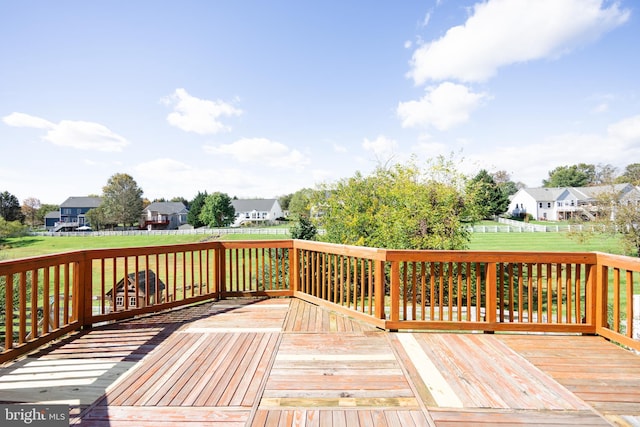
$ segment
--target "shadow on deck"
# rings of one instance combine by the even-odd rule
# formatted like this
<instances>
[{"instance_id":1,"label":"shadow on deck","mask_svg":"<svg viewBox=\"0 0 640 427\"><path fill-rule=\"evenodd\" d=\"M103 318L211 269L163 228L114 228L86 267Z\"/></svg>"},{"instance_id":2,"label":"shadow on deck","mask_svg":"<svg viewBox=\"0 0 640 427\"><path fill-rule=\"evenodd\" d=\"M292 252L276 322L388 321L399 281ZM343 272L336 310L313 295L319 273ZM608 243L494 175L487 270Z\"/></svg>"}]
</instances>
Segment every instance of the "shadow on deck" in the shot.
<instances>
[{"instance_id":1,"label":"shadow on deck","mask_svg":"<svg viewBox=\"0 0 640 427\"><path fill-rule=\"evenodd\" d=\"M388 333L297 299L231 299L198 305L99 327L70 337L0 369L0 402L69 403L72 409L71 425L92 426L198 425L225 426L301 425L312 426L355 426L560 425L640 425L640 357L598 337L538 335L415 333Z\"/></svg>"}]
</instances>

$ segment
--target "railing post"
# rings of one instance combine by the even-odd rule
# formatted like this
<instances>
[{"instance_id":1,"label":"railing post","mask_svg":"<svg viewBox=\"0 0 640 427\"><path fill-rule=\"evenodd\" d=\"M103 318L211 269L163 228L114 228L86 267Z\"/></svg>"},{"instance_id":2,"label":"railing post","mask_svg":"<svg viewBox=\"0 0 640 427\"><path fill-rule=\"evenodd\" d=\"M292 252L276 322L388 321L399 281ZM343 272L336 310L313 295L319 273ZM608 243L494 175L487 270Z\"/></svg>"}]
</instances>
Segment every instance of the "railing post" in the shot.
<instances>
[{"instance_id":1,"label":"railing post","mask_svg":"<svg viewBox=\"0 0 640 427\"><path fill-rule=\"evenodd\" d=\"M374 314L377 319L385 319L385 299L384 269L385 263L381 260L375 260L374 285L375 287L374 292L375 298L374 302L375 306L374 310Z\"/></svg>"},{"instance_id":2,"label":"railing post","mask_svg":"<svg viewBox=\"0 0 640 427\"><path fill-rule=\"evenodd\" d=\"M595 312L596 328L596 334L599 328L608 328L608 266L603 266L600 262L600 258L597 254L596 258L597 260L596 297Z\"/></svg>"},{"instance_id":3,"label":"railing post","mask_svg":"<svg viewBox=\"0 0 640 427\"><path fill-rule=\"evenodd\" d=\"M292 241L292 246L289 251L289 276L290 290L292 294L299 291L300 287L300 256L299 251L296 246L295 241Z\"/></svg>"},{"instance_id":4,"label":"railing post","mask_svg":"<svg viewBox=\"0 0 640 427\"><path fill-rule=\"evenodd\" d=\"M587 288L585 302L586 307L585 312L586 323L594 326L594 334L597 327L596 323L598 308L596 303L598 291L598 282L597 278L599 273L599 266L597 263L588 265L587 269L588 277L586 283ZM582 318L577 320L582 321Z\"/></svg>"},{"instance_id":5,"label":"railing post","mask_svg":"<svg viewBox=\"0 0 640 427\"><path fill-rule=\"evenodd\" d=\"M497 264L490 262L486 264L487 271L486 272L486 304L485 311L486 321L490 324L495 324L497 321L497 315L496 311L497 303Z\"/></svg>"},{"instance_id":6,"label":"railing post","mask_svg":"<svg viewBox=\"0 0 640 427\"><path fill-rule=\"evenodd\" d=\"M224 246L220 246L216 251L216 270L217 282L216 280L218 295L218 299L223 299L225 295L226 291L226 250Z\"/></svg>"},{"instance_id":7,"label":"railing post","mask_svg":"<svg viewBox=\"0 0 640 427\"><path fill-rule=\"evenodd\" d=\"M400 287L400 265L399 261L391 261L391 272L390 295L391 299L390 304L390 321L395 322L399 321Z\"/></svg>"},{"instance_id":8,"label":"railing post","mask_svg":"<svg viewBox=\"0 0 640 427\"><path fill-rule=\"evenodd\" d=\"M73 318L78 321L80 325L83 329L89 329L92 325L92 272L91 259L87 258L86 253L83 253L79 261L75 262L73 285L72 305L73 309Z\"/></svg>"}]
</instances>

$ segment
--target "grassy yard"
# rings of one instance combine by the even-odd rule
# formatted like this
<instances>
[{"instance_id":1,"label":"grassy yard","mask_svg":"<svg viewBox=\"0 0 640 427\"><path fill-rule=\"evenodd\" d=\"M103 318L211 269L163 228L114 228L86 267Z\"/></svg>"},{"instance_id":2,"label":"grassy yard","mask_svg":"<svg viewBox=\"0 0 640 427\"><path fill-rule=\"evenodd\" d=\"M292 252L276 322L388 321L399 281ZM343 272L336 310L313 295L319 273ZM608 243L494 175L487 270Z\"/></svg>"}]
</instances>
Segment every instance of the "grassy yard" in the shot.
<instances>
[{"instance_id":1,"label":"grassy yard","mask_svg":"<svg viewBox=\"0 0 640 427\"><path fill-rule=\"evenodd\" d=\"M6 239L0 243L0 259L12 259L85 249L165 245L198 242L208 238L210 236L196 235L140 235L136 236L105 236L53 237L31 236ZM584 251L598 251L617 254L622 254L622 246L617 238L601 236L596 236L584 243L579 242L566 233L473 233L468 248L472 250L561 251L579 252ZM224 240L265 240L286 238L286 235L266 235L235 234L219 237Z\"/></svg>"}]
</instances>

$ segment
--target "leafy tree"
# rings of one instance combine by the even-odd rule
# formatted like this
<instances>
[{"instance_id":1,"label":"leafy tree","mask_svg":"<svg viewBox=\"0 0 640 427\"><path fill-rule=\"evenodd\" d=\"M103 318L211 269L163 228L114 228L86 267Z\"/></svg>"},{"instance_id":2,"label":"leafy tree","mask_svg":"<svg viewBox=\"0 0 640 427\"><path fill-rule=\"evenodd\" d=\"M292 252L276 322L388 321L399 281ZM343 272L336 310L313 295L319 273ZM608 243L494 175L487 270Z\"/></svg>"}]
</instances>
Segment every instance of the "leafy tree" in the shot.
<instances>
[{"instance_id":1,"label":"leafy tree","mask_svg":"<svg viewBox=\"0 0 640 427\"><path fill-rule=\"evenodd\" d=\"M199 192L192 201L188 204L189 210L187 217L187 222L195 228L199 228L206 225L200 218L200 214L204 205L206 199L208 195L206 191L204 192Z\"/></svg>"},{"instance_id":2,"label":"leafy tree","mask_svg":"<svg viewBox=\"0 0 640 427\"><path fill-rule=\"evenodd\" d=\"M0 217L0 240L9 237L16 237L24 235L26 233L26 229L24 225L19 221L7 221L3 218Z\"/></svg>"},{"instance_id":3,"label":"leafy tree","mask_svg":"<svg viewBox=\"0 0 640 427\"><path fill-rule=\"evenodd\" d=\"M487 171L483 169L471 180L467 186L467 191L472 194L478 206L478 211L483 218L490 218L504 213L507 209L509 202L508 196L495 182L493 178Z\"/></svg>"},{"instance_id":4,"label":"leafy tree","mask_svg":"<svg viewBox=\"0 0 640 427\"><path fill-rule=\"evenodd\" d=\"M614 183L616 176L617 172L617 168L610 164L605 164L599 163L595 168L595 174L592 181L589 185L606 185Z\"/></svg>"},{"instance_id":5,"label":"leafy tree","mask_svg":"<svg viewBox=\"0 0 640 427\"><path fill-rule=\"evenodd\" d=\"M560 166L549 172L549 177L547 180L543 180L543 186L548 188L561 187L582 187L593 184L595 181L596 173L595 166L591 164L580 163L580 164L569 166Z\"/></svg>"},{"instance_id":6,"label":"leafy tree","mask_svg":"<svg viewBox=\"0 0 640 427\"><path fill-rule=\"evenodd\" d=\"M289 210L290 202L293 196L293 192L292 194L283 195L278 198L279 203L283 211L285 211Z\"/></svg>"},{"instance_id":7,"label":"leafy tree","mask_svg":"<svg viewBox=\"0 0 640 427\"><path fill-rule=\"evenodd\" d=\"M185 207L189 208L190 205L188 200L183 197L179 196L175 196L177 197L174 197L169 201L174 202L182 202Z\"/></svg>"},{"instance_id":8,"label":"leafy tree","mask_svg":"<svg viewBox=\"0 0 640 427\"><path fill-rule=\"evenodd\" d=\"M216 192L205 198L204 205L200 213L199 218L202 222L210 227L224 227L230 225L233 221L235 214L235 210L231 202L231 199L226 193Z\"/></svg>"},{"instance_id":9,"label":"leafy tree","mask_svg":"<svg viewBox=\"0 0 640 427\"><path fill-rule=\"evenodd\" d=\"M404 249L461 249L467 246L469 234L463 225L463 220L472 220L478 218L471 200L464 192L464 179L454 167L452 161L438 158L425 173L413 164L405 166L398 164L389 168L378 167L369 177L358 172L353 177L342 180L315 193L315 203L320 206L323 213L319 220L326 232L325 237L330 242L374 247Z\"/></svg>"},{"instance_id":10,"label":"leafy tree","mask_svg":"<svg viewBox=\"0 0 640 427\"><path fill-rule=\"evenodd\" d=\"M310 217L311 202L313 195L314 191L309 188L304 188L292 194L292 196L289 205L289 215L295 219L305 217Z\"/></svg>"},{"instance_id":11,"label":"leafy tree","mask_svg":"<svg viewBox=\"0 0 640 427\"><path fill-rule=\"evenodd\" d=\"M500 170L492 174L493 179L496 184L507 198L511 195L515 194L519 189L527 187L524 183L520 182L516 182L512 181L510 176L505 170Z\"/></svg>"},{"instance_id":12,"label":"leafy tree","mask_svg":"<svg viewBox=\"0 0 640 427\"><path fill-rule=\"evenodd\" d=\"M617 183L629 183L633 185L640 186L640 163L633 163L626 166L624 171L616 180Z\"/></svg>"},{"instance_id":13,"label":"leafy tree","mask_svg":"<svg viewBox=\"0 0 640 427\"><path fill-rule=\"evenodd\" d=\"M3 191L5 192L0 193L0 215L4 220L9 222L14 221L24 222L24 216L21 209L20 204L16 196L12 194L7 191Z\"/></svg>"},{"instance_id":14,"label":"leafy tree","mask_svg":"<svg viewBox=\"0 0 640 427\"><path fill-rule=\"evenodd\" d=\"M22 207L22 212L29 225L33 227L37 224L37 213L41 205L40 200L34 197L29 197L24 200Z\"/></svg>"},{"instance_id":15,"label":"leafy tree","mask_svg":"<svg viewBox=\"0 0 640 427\"><path fill-rule=\"evenodd\" d=\"M45 222L45 218L47 214L54 211L59 212L60 208L59 205L49 204L41 204L36 214L36 222L39 224L44 224Z\"/></svg>"},{"instance_id":16,"label":"leafy tree","mask_svg":"<svg viewBox=\"0 0 640 427\"><path fill-rule=\"evenodd\" d=\"M292 239L307 240L315 240L317 236L317 229L308 217L301 216L293 227L291 227L290 231Z\"/></svg>"},{"instance_id":17,"label":"leafy tree","mask_svg":"<svg viewBox=\"0 0 640 427\"><path fill-rule=\"evenodd\" d=\"M103 200L102 205L110 221L119 224L126 226L135 224L139 219L143 210L143 200L142 198L143 190L139 188L136 182L130 175L123 173L118 173L111 177L103 188Z\"/></svg>"},{"instance_id":18,"label":"leafy tree","mask_svg":"<svg viewBox=\"0 0 640 427\"><path fill-rule=\"evenodd\" d=\"M102 204L101 206L89 210L85 215L89 222L93 230L99 230L105 227L109 222L108 217Z\"/></svg>"}]
</instances>

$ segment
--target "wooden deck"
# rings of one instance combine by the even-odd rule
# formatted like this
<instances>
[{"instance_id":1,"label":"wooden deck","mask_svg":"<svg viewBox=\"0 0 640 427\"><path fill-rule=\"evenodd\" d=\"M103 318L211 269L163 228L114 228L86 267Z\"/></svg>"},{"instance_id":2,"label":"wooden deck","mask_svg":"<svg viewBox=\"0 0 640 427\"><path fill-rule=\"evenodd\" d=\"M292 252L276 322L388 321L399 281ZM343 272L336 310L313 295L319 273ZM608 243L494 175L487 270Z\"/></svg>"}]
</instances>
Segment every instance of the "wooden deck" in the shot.
<instances>
[{"instance_id":1,"label":"wooden deck","mask_svg":"<svg viewBox=\"0 0 640 427\"><path fill-rule=\"evenodd\" d=\"M640 425L640 357L598 337L539 335L412 333L388 333L297 299L237 300L208 303L99 327L68 338L0 369L0 402L68 403L72 406L72 425L91 426L209 425L214 426L359 426L578 425L583 426Z\"/></svg>"}]
</instances>

